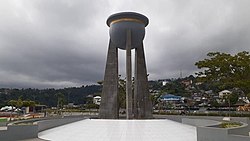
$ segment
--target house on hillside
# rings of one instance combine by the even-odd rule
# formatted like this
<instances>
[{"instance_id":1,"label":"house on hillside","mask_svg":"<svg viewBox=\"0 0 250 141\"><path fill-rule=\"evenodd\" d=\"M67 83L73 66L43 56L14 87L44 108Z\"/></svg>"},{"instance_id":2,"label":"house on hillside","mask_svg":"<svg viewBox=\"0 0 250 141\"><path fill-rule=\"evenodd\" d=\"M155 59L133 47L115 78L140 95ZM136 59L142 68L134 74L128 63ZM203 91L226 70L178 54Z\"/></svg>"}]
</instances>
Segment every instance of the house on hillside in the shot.
<instances>
[{"instance_id":1,"label":"house on hillside","mask_svg":"<svg viewBox=\"0 0 250 141\"><path fill-rule=\"evenodd\" d=\"M97 105L100 105L101 99L101 97L100 96L97 96L93 97L93 103Z\"/></svg>"},{"instance_id":2,"label":"house on hillside","mask_svg":"<svg viewBox=\"0 0 250 141\"><path fill-rule=\"evenodd\" d=\"M185 85L187 87L191 85L192 85L192 80L182 80L181 83Z\"/></svg>"},{"instance_id":3,"label":"house on hillside","mask_svg":"<svg viewBox=\"0 0 250 141\"><path fill-rule=\"evenodd\" d=\"M220 92L219 93L219 98L221 98L221 99L226 97L230 95L231 93L232 95L232 92L228 90L224 90Z\"/></svg>"},{"instance_id":4,"label":"house on hillside","mask_svg":"<svg viewBox=\"0 0 250 141\"><path fill-rule=\"evenodd\" d=\"M161 99L162 101L171 102L180 102L182 100L181 97L182 96L177 96L170 94L166 94L162 96Z\"/></svg>"}]
</instances>

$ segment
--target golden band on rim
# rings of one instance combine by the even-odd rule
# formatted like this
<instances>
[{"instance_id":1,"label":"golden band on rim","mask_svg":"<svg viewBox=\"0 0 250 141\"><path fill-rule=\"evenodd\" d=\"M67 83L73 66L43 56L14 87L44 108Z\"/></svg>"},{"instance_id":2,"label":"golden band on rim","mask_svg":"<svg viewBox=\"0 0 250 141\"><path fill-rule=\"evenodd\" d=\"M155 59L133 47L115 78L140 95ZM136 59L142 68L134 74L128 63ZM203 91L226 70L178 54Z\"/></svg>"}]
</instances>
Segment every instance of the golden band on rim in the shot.
<instances>
[{"instance_id":1,"label":"golden band on rim","mask_svg":"<svg viewBox=\"0 0 250 141\"><path fill-rule=\"evenodd\" d=\"M121 18L123 19L118 19L111 22L110 21L110 25L115 24L113 23L124 22L136 22L144 24L146 24L142 21L137 19L131 18Z\"/></svg>"}]
</instances>

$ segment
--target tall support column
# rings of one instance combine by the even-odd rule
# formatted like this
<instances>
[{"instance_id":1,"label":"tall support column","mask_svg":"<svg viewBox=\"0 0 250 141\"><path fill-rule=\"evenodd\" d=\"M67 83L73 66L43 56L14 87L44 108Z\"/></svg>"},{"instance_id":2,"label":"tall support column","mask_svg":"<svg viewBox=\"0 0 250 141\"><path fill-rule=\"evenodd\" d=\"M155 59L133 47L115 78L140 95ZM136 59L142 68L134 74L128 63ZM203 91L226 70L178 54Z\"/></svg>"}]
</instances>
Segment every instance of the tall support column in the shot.
<instances>
[{"instance_id":1,"label":"tall support column","mask_svg":"<svg viewBox=\"0 0 250 141\"><path fill-rule=\"evenodd\" d=\"M132 84L132 73L131 56L131 30L127 30L126 45L126 113L127 119L132 119L133 117L133 101Z\"/></svg>"},{"instance_id":2,"label":"tall support column","mask_svg":"<svg viewBox=\"0 0 250 141\"><path fill-rule=\"evenodd\" d=\"M143 47L143 43L141 43L141 45L136 48L135 55L135 85L134 90L135 88L134 95L134 100L135 118L137 119L152 118L152 103L150 99L148 84L148 82L146 66L144 51Z\"/></svg>"},{"instance_id":3,"label":"tall support column","mask_svg":"<svg viewBox=\"0 0 250 141\"><path fill-rule=\"evenodd\" d=\"M103 85L102 96L101 103L100 107L99 118L106 119L116 119L119 117L118 108L118 47L117 49L110 39L107 57L105 73Z\"/></svg>"}]
</instances>

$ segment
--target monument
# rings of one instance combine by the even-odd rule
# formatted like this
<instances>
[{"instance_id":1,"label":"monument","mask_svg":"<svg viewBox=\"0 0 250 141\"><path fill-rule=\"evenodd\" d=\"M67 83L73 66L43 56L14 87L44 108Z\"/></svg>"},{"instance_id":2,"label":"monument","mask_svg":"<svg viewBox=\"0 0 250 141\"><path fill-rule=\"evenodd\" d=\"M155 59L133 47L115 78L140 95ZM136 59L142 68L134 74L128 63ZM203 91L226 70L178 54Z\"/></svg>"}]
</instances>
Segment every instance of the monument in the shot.
<instances>
[{"instance_id":1,"label":"monument","mask_svg":"<svg viewBox=\"0 0 250 141\"><path fill-rule=\"evenodd\" d=\"M118 95L118 87L119 83L118 72L118 49L126 50L126 115L127 119L143 119L152 118L152 104L149 95L148 82L146 66L145 57L144 52L143 41L145 34L145 28L148 24L149 21L147 17L138 13L130 12L121 12L123 13L112 14L107 20L107 25L111 28L109 29L110 37L106 65L102 94L99 116L99 118L106 119L115 119L119 118ZM132 83L132 74L131 51L133 49L135 49L135 57L134 80L134 86Z\"/></svg>"}]
</instances>

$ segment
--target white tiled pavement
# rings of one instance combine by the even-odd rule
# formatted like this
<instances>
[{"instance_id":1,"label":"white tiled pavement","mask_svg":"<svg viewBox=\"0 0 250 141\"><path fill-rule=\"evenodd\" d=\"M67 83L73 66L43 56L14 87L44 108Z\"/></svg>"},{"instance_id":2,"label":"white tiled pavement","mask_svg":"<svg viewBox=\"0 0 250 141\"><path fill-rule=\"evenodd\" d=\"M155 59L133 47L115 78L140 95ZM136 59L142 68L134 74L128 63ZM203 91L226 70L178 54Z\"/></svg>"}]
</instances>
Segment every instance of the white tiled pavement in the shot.
<instances>
[{"instance_id":1,"label":"white tiled pavement","mask_svg":"<svg viewBox=\"0 0 250 141\"><path fill-rule=\"evenodd\" d=\"M93 119L88 119L62 126L47 130L39 133L39 137L46 140L59 141L167 141L165 140L172 141L196 141L196 129L195 127L179 123L169 120L115 120Z\"/></svg>"}]
</instances>

